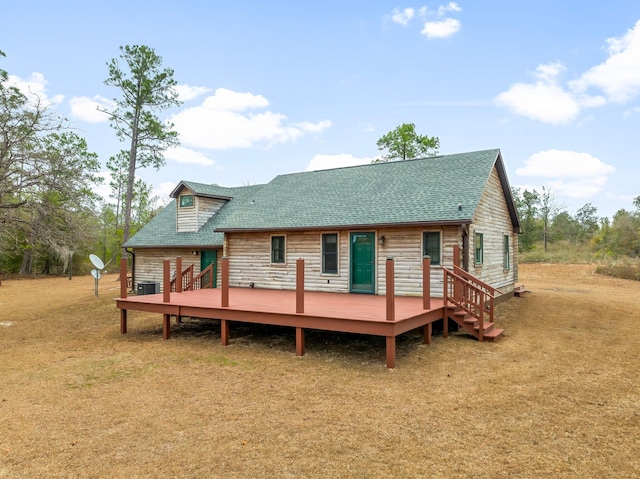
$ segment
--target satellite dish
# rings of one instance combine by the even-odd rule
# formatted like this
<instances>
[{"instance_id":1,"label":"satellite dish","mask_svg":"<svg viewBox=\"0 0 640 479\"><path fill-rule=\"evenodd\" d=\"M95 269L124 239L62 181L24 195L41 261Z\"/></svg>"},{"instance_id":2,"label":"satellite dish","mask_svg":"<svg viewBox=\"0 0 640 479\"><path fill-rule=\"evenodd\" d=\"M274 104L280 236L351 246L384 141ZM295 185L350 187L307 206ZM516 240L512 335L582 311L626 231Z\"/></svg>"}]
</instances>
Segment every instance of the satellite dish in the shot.
<instances>
[{"instance_id":1,"label":"satellite dish","mask_svg":"<svg viewBox=\"0 0 640 479\"><path fill-rule=\"evenodd\" d=\"M101 276L100 270L96 269L94 269L91 271L91 275L97 280L98 280L102 277Z\"/></svg>"},{"instance_id":2,"label":"satellite dish","mask_svg":"<svg viewBox=\"0 0 640 479\"><path fill-rule=\"evenodd\" d=\"M104 269L104 264L102 260L96 255L95 254L91 254L90 253L89 258L91 262L96 269L100 270Z\"/></svg>"}]
</instances>

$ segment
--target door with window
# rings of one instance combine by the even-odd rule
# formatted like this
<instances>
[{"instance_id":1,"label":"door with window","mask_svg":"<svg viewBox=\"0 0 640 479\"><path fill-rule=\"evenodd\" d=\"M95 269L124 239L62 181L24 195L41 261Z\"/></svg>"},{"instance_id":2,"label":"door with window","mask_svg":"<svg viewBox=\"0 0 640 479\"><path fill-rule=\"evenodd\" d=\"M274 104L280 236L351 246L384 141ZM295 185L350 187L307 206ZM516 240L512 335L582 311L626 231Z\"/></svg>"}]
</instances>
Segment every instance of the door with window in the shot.
<instances>
[{"instance_id":1,"label":"door with window","mask_svg":"<svg viewBox=\"0 0 640 479\"><path fill-rule=\"evenodd\" d=\"M364 233L351 233L350 244L350 291L354 293L360 293L375 294L375 234L372 232Z\"/></svg>"},{"instance_id":2,"label":"door with window","mask_svg":"<svg viewBox=\"0 0 640 479\"><path fill-rule=\"evenodd\" d=\"M212 284L215 289L217 286L217 250L203 250L201 253L201 258L200 271L204 271L209 265L213 264L213 277ZM202 283L205 284L209 282L208 279L210 278L201 278L203 279Z\"/></svg>"}]
</instances>

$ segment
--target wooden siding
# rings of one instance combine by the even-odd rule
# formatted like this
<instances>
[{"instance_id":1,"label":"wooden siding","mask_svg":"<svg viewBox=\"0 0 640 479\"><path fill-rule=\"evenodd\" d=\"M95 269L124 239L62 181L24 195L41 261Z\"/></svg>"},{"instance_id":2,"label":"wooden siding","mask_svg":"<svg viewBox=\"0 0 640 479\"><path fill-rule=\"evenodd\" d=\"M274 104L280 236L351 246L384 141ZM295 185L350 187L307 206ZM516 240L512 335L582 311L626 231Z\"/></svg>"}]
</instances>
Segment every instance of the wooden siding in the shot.
<instances>
[{"instance_id":1,"label":"wooden siding","mask_svg":"<svg viewBox=\"0 0 640 479\"><path fill-rule=\"evenodd\" d=\"M315 232L293 232L283 233L286 237L286 264L271 264L270 259L270 233L228 233L225 237L226 253L230 260L230 287L248 287L252 283L257 288L280 289L291 290L295 289L295 274L296 260L302 257L305 261L305 289L309 291L337 292L349 293L350 233L357 231L338 231L338 274L322 274L321 233L336 233L335 229ZM377 294L385 294L386 256L393 256L395 263L395 294L402 296L420 296L422 292L422 233L427 229L415 228L391 228L380 230L358 230L358 232L376 232L376 265L375 273ZM451 267L453 263L453 245L459 243L459 226L427 230L441 232L442 240L443 265ZM431 289L433 297L442 297L443 273L440 265L431 268ZM384 246L378 243L379 236L385 236Z\"/></svg>"},{"instance_id":2,"label":"wooden siding","mask_svg":"<svg viewBox=\"0 0 640 479\"><path fill-rule=\"evenodd\" d=\"M180 197L176 198L177 220L177 232L197 232L227 201L216 198L211 198L199 196L194 196L194 207L180 207ZM190 195L194 194L190 189L184 188L180 196Z\"/></svg>"},{"instance_id":3,"label":"wooden siding","mask_svg":"<svg viewBox=\"0 0 640 479\"><path fill-rule=\"evenodd\" d=\"M182 268L183 270L194 264L194 274L200 273L200 266L201 256L192 254L193 248L188 249L176 248L145 248L145 249L135 249L135 278L134 291L137 291L137 284L146 281L159 282L162 290L163 272L163 264L165 259L169 259L172 273L176 268L176 258L182 256ZM220 267L221 251L217 250L217 260L218 264L217 273L217 281L220 285L221 277Z\"/></svg>"},{"instance_id":4,"label":"wooden siding","mask_svg":"<svg viewBox=\"0 0 640 479\"><path fill-rule=\"evenodd\" d=\"M512 292L517 276L517 234L514 233L503 190L497 172L494 167L478 205L473 223L469 230L469 272L485 282L505 292ZM481 233L483 237L483 264L475 264L475 233ZM505 234L509 237L509 269L504 269L503 252L503 238Z\"/></svg>"}]
</instances>

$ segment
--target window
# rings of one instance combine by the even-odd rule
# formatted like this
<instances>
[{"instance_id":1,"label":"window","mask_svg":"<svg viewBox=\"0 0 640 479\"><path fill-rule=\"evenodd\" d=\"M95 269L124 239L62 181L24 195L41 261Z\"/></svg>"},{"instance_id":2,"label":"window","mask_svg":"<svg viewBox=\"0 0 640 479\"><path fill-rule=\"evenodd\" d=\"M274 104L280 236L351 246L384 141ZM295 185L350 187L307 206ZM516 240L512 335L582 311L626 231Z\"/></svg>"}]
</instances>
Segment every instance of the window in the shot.
<instances>
[{"instance_id":1,"label":"window","mask_svg":"<svg viewBox=\"0 0 640 479\"><path fill-rule=\"evenodd\" d=\"M271 236L271 263L285 263L285 236Z\"/></svg>"},{"instance_id":2,"label":"window","mask_svg":"<svg viewBox=\"0 0 640 479\"><path fill-rule=\"evenodd\" d=\"M431 265L441 265L441 237L440 232L423 232L423 256L429 256Z\"/></svg>"},{"instance_id":3,"label":"window","mask_svg":"<svg viewBox=\"0 0 640 479\"><path fill-rule=\"evenodd\" d=\"M193 195L182 195L184 196L180 196L180 207L192 207L194 204L194 199Z\"/></svg>"},{"instance_id":4,"label":"window","mask_svg":"<svg viewBox=\"0 0 640 479\"><path fill-rule=\"evenodd\" d=\"M338 274L338 233L329 233L327 234L322 234L322 274Z\"/></svg>"},{"instance_id":5,"label":"window","mask_svg":"<svg viewBox=\"0 0 640 479\"><path fill-rule=\"evenodd\" d=\"M509 235L505 234L503 238L503 268L507 271L510 267L509 248Z\"/></svg>"},{"instance_id":6,"label":"window","mask_svg":"<svg viewBox=\"0 0 640 479\"><path fill-rule=\"evenodd\" d=\"M476 233L475 236L475 264L482 264L483 262L483 234L481 233Z\"/></svg>"}]
</instances>

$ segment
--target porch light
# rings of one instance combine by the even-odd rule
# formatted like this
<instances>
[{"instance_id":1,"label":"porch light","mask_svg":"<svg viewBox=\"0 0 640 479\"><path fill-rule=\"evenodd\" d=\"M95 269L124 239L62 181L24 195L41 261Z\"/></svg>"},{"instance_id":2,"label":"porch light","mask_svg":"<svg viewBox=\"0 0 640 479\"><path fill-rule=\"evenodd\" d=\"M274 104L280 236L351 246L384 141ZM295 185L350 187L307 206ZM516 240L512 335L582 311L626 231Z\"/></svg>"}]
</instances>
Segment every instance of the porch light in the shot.
<instances>
[{"instance_id":1,"label":"porch light","mask_svg":"<svg viewBox=\"0 0 640 479\"><path fill-rule=\"evenodd\" d=\"M380 246L384 245L385 241L385 236L383 235L379 237L378 242Z\"/></svg>"},{"instance_id":2,"label":"porch light","mask_svg":"<svg viewBox=\"0 0 640 479\"><path fill-rule=\"evenodd\" d=\"M197 251L192 251L192 255L197 256L199 255L199 252Z\"/></svg>"}]
</instances>

